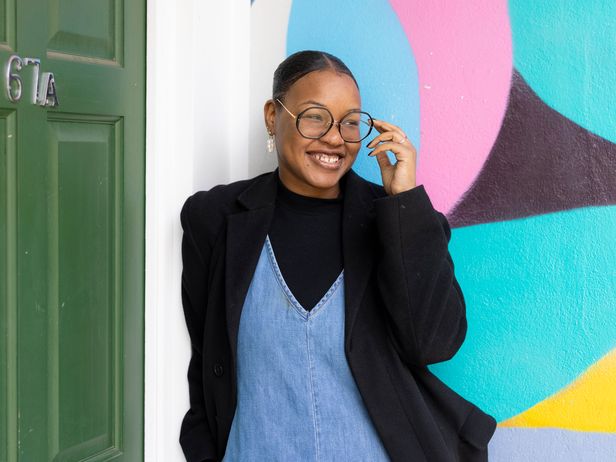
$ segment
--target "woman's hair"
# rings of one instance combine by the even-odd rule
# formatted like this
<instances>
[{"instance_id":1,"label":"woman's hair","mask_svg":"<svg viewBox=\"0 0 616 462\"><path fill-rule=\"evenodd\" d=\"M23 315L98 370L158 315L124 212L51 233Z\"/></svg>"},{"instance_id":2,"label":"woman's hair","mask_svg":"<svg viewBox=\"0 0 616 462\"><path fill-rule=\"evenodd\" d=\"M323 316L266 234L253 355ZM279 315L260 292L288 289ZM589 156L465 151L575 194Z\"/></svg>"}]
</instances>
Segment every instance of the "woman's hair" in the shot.
<instances>
[{"instance_id":1,"label":"woman's hair","mask_svg":"<svg viewBox=\"0 0 616 462\"><path fill-rule=\"evenodd\" d=\"M273 96L274 102L277 98L282 100L289 89L295 82L312 71L330 70L347 75L352 78L356 86L359 87L355 78L349 68L338 58L326 52L320 51L307 50L294 53L281 62L274 73L273 84Z\"/></svg>"}]
</instances>

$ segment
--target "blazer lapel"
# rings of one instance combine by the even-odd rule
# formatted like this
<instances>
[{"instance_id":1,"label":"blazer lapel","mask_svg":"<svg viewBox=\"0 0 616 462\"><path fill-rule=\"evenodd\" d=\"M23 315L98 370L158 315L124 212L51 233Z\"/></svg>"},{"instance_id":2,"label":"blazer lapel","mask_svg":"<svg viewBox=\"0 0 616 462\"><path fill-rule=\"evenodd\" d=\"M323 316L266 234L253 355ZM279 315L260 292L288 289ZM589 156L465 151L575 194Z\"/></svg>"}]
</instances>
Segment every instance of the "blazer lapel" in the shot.
<instances>
[{"instance_id":1,"label":"blazer lapel","mask_svg":"<svg viewBox=\"0 0 616 462\"><path fill-rule=\"evenodd\" d=\"M342 239L344 270L345 306L345 348L350 348L351 334L365 289L368 283L375 257L374 249L377 242L373 221L375 216L373 202L374 197L370 194L370 190L365 181L352 171L348 172L346 181L342 230Z\"/></svg>"},{"instance_id":2,"label":"blazer lapel","mask_svg":"<svg viewBox=\"0 0 616 462\"><path fill-rule=\"evenodd\" d=\"M229 216L227 226L227 241L225 279L225 290L227 326L232 354L235 362L238 332L242 308L263 246L272 221L277 189L277 172L272 172L257 179L251 186L238 196L238 201L245 210Z\"/></svg>"},{"instance_id":3,"label":"blazer lapel","mask_svg":"<svg viewBox=\"0 0 616 462\"><path fill-rule=\"evenodd\" d=\"M273 172L259 178L238 197L238 201L244 210L228 216L225 280L227 327L233 359L236 359L237 340L242 307L273 217L277 187L277 172ZM351 170L346 177L345 194L343 205L342 240L345 281L345 348L350 345L351 334L363 294L369 279L374 261L374 249L376 237L373 224L374 216L373 198L365 181Z\"/></svg>"}]
</instances>

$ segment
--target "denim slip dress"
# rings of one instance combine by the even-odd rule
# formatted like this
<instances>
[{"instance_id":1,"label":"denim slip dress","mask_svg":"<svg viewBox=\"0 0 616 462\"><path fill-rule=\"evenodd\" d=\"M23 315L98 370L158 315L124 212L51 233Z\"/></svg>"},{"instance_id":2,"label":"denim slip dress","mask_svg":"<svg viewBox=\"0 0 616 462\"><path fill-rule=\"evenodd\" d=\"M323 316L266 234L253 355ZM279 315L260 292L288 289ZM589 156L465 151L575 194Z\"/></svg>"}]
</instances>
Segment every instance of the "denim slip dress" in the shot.
<instances>
[{"instance_id":1,"label":"denim slip dress","mask_svg":"<svg viewBox=\"0 0 616 462\"><path fill-rule=\"evenodd\" d=\"M324 296L311 311L306 311L297 301L284 281L277 263L268 237L261 253L242 311L238 336L237 370L238 390L237 405L223 462L249 461L320 462L366 461L375 462L390 460L367 412L347 363L344 351L344 281L342 272Z\"/></svg>"}]
</instances>

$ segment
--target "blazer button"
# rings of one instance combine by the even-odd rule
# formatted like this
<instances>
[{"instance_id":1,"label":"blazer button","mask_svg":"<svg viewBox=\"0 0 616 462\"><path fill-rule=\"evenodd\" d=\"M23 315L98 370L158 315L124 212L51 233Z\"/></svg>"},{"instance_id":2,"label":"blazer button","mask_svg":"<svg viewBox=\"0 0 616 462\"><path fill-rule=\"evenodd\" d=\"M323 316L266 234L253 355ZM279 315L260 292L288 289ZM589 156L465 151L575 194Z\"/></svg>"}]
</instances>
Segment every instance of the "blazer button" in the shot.
<instances>
[{"instance_id":1,"label":"blazer button","mask_svg":"<svg viewBox=\"0 0 616 462\"><path fill-rule=\"evenodd\" d=\"M216 377L221 377L224 373L224 369L222 365L218 363L217 362L214 366L213 370Z\"/></svg>"}]
</instances>

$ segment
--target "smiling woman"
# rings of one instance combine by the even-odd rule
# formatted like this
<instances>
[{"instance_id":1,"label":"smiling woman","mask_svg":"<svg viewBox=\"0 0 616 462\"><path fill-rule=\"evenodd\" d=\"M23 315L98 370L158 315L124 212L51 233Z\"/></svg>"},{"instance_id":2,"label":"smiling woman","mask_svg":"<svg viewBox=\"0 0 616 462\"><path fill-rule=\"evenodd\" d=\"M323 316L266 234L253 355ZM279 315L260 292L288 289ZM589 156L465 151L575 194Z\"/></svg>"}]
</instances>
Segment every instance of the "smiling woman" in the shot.
<instances>
[{"instance_id":1,"label":"smiling woman","mask_svg":"<svg viewBox=\"0 0 616 462\"><path fill-rule=\"evenodd\" d=\"M332 127L332 120L322 119L330 113L340 121L354 111L359 111L361 102L358 88L353 79L346 74L332 70L312 71L299 79L284 95L285 105L280 99L268 101L265 105L265 119L268 129L276 138L280 179L287 188L296 193L307 196L326 198L338 197L340 179L352 166L360 147L359 142L346 143L342 136L342 131L329 129L324 133L318 126ZM294 118L293 112L300 114L300 118ZM315 124L318 131L313 131Z\"/></svg>"},{"instance_id":2,"label":"smiling woman","mask_svg":"<svg viewBox=\"0 0 616 462\"><path fill-rule=\"evenodd\" d=\"M451 358L459 349L466 335L465 303L448 250L451 233L446 217L434 209L422 185L415 185L416 151L400 127L373 119L362 109L358 85L350 70L337 58L324 52L302 51L288 57L275 72L272 98L265 103L264 115L269 148L276 148L279 168L272 173L193 194L185 203L181 217L184 230L182 292L185 317L192 344L192 356L188 372L191 406L183 422L180 440L188 461L221 460L262 460L481 461L487 459L487 444L495 428L495 420L453 392L428 371L426 365ZM363 180L351 170L361 144L374 127L380 133L367 144L379 164L384 187ZM391 164L387 151L396 157Z\"/></svg>"}]
</instances>

